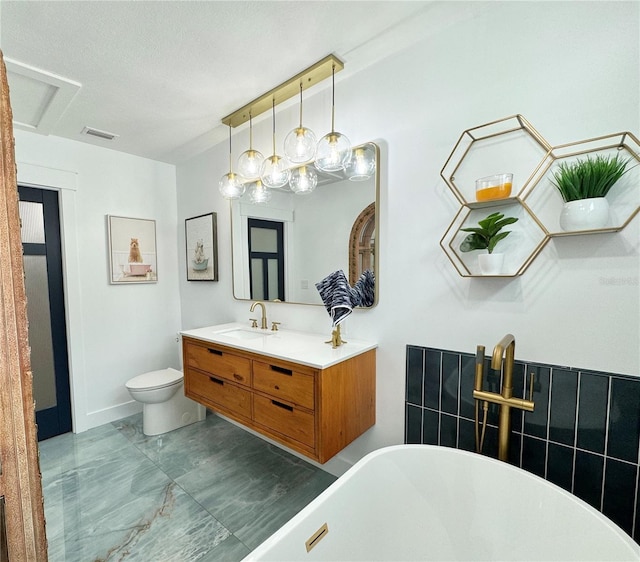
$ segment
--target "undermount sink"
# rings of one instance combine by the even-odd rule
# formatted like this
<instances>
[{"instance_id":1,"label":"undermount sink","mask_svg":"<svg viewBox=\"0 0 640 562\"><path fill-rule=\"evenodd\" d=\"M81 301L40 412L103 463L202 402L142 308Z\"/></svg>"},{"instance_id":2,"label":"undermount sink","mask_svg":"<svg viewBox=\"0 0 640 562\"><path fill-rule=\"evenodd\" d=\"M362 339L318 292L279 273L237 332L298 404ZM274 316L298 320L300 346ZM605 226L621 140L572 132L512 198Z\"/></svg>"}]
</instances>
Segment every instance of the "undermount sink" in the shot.
<instances>
[{"instance_id":1,"label":"undermount sink","mask_svg":"<svg viewBox=\"0 0 640 562\"><path fill-rule=\"evenodd\" d=\"M271 333L264 330L252 329L247 329L240 328L234 329L228 331L220 332L219 335L242 340L253 339L271 335Z\"/></svg>"}]
</instances>

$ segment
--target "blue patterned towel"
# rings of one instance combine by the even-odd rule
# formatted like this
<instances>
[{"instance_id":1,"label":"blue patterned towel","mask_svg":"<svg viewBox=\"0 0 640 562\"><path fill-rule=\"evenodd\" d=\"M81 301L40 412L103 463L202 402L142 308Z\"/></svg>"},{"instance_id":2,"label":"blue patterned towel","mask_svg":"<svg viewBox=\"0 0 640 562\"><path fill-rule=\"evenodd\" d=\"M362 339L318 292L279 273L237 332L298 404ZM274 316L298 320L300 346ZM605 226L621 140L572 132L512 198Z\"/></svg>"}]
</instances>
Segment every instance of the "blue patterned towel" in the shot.
<instances>
[{"instance_id":1,"label":"blue patterned towel","mask_svg":"<svg viewBox=\"0 0 640 562\"><path fill-rule=\"evenodd\" d=\"M318 291L327 311L332 319L332 325L336 326L348 316L356 306L372 306L374 301L375 278L370 270L364 271L352 289L342 269L338 270L329 275L315 285Z\"/></svg>"},{"instance_id":2,"label":"blue patterned towel","mask_svg":"<svg viewBox=\"0 0 640 562\"><path fill-rule=\"evenodd\" d=\"M332 325L335 326L344 320L352 311L353 307L351 301L352 295L351 288L345 275L341 269L332 273L319 282L315 284L327 311L332 319Z\"/></svg>"},{"instance_id":3,"label":"blue patterned towel","mask_svg":"<svg viewBox=\"0 0 640 562\"><path fill-rule=\"evenodd\" d=\"M373 272L367 269L361 275L352 290L353 297L352 298L352 302L353 306L371 307L374 303L375 297L375 278Z\"/></svg>"}]
</instances>

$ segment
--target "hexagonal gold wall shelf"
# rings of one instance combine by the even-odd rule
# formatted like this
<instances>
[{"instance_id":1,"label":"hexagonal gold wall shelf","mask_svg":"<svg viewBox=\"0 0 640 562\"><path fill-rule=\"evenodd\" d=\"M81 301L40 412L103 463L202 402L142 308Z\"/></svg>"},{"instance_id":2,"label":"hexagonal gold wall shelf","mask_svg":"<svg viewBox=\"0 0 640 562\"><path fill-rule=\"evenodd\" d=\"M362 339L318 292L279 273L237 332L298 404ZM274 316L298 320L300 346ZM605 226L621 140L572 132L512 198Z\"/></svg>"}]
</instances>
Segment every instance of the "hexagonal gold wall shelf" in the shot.
<instances>
[{"instance_id":1,"label":"hexagonal gold wall shelf","mask_svg":"<svg viewBox=\"0 0 640 562\"><path fill-rule=\"evenodd\" d=\"M460 275L464 277L487 277L480 271L477 261L478 251L464 253L460 251L460 245L467 234L460 229L478 225L478 221L496 211L519 218L518 222L508 226L511 234L500 242L499 250L506 254L502 273L490 277L512 277L523 274L551 237L618 231L625 227L640 210L640 165L640 141L630 132L619 133L552 147L523 116L518 114L464 131L442 169L441 176L461 206L441 240L440 245ZM607 195L610 206L610 222L602 229L563 232L558 222L564 201L551 181L555 169L560 161L571 161L580 156L594 153L611 154L623 152L631 159L633 168L619 180ZM501 173L513 173L513 194L510 198L479 202L475 201L475 179Z\"/></svg>"},{"instance_id":2,"label":"hexagonal gold wall shelf","mask_svg":"<svg viewBox=\"0 0 640 562\"><path fill-rule=\"evenodd\" d=\"M440 174L461 204L475 203L475 179L499 173L513 173L514 179L512 192L515 196L522 192L529 186L534 172L551 147L522 115L515 115L476 127L463 132L442 170Z\"/></svg>"},{"instance_id":3,"label":"hexagonal gold wall shelf","mask_svg":"<svg viewBox=\"0 0 640 562\"><path fill-rule=\"evenodd\" d=\"M640 210L640 142L632 133L624 132L557 146L551 149L537 170L530 189L524 194L523 198L541 222L551 237L602 232L615 232L624 228ZM567 232L562 230L559 220L562 207L564 202L557 188L552 184L553 174L560 162L573 162L582 157L588 157L595 154L610 156L621 153L625 159L630 159L629 171L611 188L606 197L610 205L609 222L603 228Z\"/></svg>"},{"instance_id":4,"label":"hexagonal gold wall shelf","mask_svg":"<svg viewBox=\"0 0 640 562\"><path fill-rule=\"evenodd\" d=\"M515 198L503 199L499 206L494 202L487 202L471 204L462 206L441 241L441 246L460 275L464 277L513 277L522 274L527 268L541 249L548 242L548 237L537 219L528 207ZM498 251L504 254L504 262L502 272L498 275L486 275L481 272L478 263L478 251L462 253L459 248L467 233L460 230L465 227L474 226L489 214L498 211L508 216L518 218L519 221L505 228L510 231L510 235L499 243Z\"/></svg>"}]
</instances>

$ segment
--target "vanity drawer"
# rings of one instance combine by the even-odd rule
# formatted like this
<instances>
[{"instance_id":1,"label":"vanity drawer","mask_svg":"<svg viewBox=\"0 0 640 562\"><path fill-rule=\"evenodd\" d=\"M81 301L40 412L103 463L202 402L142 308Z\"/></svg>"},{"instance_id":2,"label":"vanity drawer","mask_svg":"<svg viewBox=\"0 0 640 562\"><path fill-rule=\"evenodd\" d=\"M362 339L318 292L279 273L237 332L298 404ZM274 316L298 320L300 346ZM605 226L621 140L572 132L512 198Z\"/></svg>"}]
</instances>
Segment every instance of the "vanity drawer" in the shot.
<instances>
[{"instance_id":1,"label":"vanity drawer","mask_svg":"<svg viewBox=\"0 0 640 562\"><path fill-rule=\"evenodd\" d=\"M314 410L314 384L315 380L313 375L304 374L289 368L282 367L282 366L253 361L253 386L256 390L267 393L277 399L295 403L311 410Z\"/></svg>"},{"instance_id":2,"label":"vanity drawer","mask_svg":"<svg viewBox=\"0 0 640 562\"><path fill-rule=\"evenodd\" d=\"M254 397L254 421L270 429L311 447L315 447L314 415L289 404L275 400L272 400L256 394Z\"/></svg>"},{"instance_id":3,"label":"vanity drawer","mask_svg":"<svg viewBox=\"0 0 640 562\"><path fill-rule=\"evenodd\" d=\"M185 376L185 393L188 395L196 395L203 398L212 404L217 405L236 414L246 418L251 418L251 392L236 385L230 383L221 378L204 374L196 371L188 370Z\"/></svg>"},{"instance_id":4,"label":"vanity drawer","mask_svg":"<svg viewBox=\"0 0 640 562\"><path fill-rule=\"evenodd\" d=\"M234 382L250 386L251 376L251 361L246 358L237 356L226 352L214 346L204 346L187 343L186 346L185 361L188 366L210 373L216 377L225 379Z\"/></svg>"}]
</instances>

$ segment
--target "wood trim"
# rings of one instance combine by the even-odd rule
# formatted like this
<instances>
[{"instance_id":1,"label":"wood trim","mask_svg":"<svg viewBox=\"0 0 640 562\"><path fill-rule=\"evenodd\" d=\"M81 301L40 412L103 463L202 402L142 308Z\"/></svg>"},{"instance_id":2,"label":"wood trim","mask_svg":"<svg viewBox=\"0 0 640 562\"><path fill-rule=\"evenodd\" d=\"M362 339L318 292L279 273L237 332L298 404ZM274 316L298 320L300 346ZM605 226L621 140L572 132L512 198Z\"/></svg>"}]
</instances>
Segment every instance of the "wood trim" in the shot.
<instances>
[{"instance_id":1,"label":"wood trim","mask_svg":"<svg viewBox=\"0 0 640 562\"><path fill-rule=\"evenodd\" d=\"M27 323L26 301L16 175L15 151L8 83L3 55L0 50L0 172L2 184L0 191L0 308L0 497L4 495L8 553L10 561L46 562L47 558L43 500L38 455Z\"/></svg>"},{"instance_id":2,"label":"wood trim","mask_svg":"<svg viewBox=\"0 0 640 562\"><path fill-rule=\"evenodd\" d=\"M358 216L354 222L350 234L348 256L349 254L349 282L352 286L357 282L362 272L359 266L359 251L364 237L370 237L373 229L375 228L375 209L376 205L375 202L367 206Z\"/></svg>"}]
</instances>

